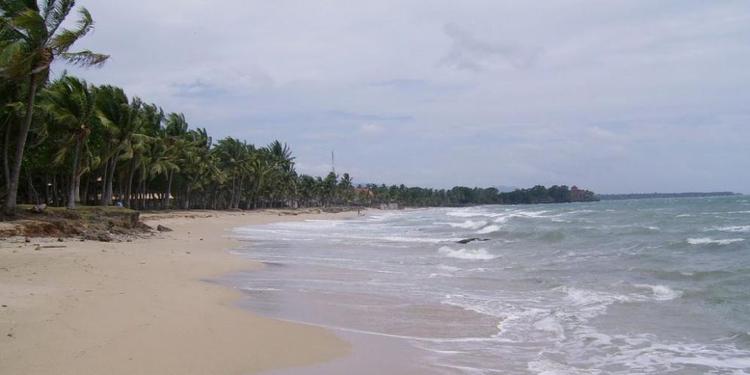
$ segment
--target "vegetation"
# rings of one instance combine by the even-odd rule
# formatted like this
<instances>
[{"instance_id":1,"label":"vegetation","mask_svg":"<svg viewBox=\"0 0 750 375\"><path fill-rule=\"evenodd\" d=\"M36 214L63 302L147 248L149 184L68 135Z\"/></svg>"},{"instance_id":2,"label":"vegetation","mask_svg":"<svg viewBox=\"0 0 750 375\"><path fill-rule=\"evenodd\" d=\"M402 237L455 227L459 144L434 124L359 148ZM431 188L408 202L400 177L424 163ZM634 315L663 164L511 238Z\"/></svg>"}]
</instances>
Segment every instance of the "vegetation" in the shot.
<instances>
[{"instance_id":1,"label":"vegetation","mask_svg":"<svg viewBox=\"0 0 750 375\"><path fill-rule=\"evenodd\" d=\"M109 56L86 51L70 52L72 46L93 29L93 20L86 8L79 8L80 17L74 29L61 28L75 5L74 0L53 0L41 1L39 5L35 1L23 0L0 0L0 75L3 79L0 90L3 94L3 111L6 116L4 154L8 152L11 128L12 124L19 123L14 135L16 140L15 155L11 163L6 156L4 161L7 196L5 200L5 211L10 214L15 210L24 152L30 129L34 119L35 101L39 88L45 85L48 80L52 63L59 58L76 65L85 66L101 65Z\"/></svg>"},{"instance_id":2,"label":"vegetation","mask_svg":"<svg viewBox=\"0 0 750 375\"><path fill-rule=\"evenodd\" d=\"M593 192L572 187L555 185L548 188L539 185L529 189L517 189L511 192L501 193L495 188L471 188L458 186L451 189L428 189L416 187L375 185L371 184L357 188L355 201L360 204L371 206L372 205L397 204L401 206L416 207L449 206L457 206L491 204L522 204L559 203L598 200Z\"/></svg>"}]
</instances>

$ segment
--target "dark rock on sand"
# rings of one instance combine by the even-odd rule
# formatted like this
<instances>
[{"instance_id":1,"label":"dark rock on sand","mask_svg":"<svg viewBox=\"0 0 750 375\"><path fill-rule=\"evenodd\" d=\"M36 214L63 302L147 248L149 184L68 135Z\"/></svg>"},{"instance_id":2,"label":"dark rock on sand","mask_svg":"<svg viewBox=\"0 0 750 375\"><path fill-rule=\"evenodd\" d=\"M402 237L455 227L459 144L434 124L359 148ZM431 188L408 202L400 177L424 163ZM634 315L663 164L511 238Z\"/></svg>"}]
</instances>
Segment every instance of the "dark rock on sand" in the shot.
<instances>
[{"instance_id":1,"label":"dark rock on sand","mask_svg":"<svg viewBox=\"0 0 750 375\"><path fill-rule=\"evenodd\" d=\"M173 231L172 229L162 225L158 225L156 229L160 232L169 232Z\"/></svg>"}]
</instances>

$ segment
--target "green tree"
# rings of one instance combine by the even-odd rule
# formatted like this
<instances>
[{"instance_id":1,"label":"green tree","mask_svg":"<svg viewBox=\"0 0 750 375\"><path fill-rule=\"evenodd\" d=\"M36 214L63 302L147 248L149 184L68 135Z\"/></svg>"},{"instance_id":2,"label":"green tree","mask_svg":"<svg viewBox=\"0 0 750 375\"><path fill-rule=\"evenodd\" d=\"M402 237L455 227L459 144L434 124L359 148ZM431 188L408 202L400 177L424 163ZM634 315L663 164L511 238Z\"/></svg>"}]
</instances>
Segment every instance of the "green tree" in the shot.
<instances>
[{"instance_id":1,"label":"green tree","mask_svg":"<svg viewBox=\"0 0 750 375\"><path fill-rule=\"evenodd\" d=\"M95 95L95 91L87 82L71 76L65 76L54 83L42 93L41 106L51 119L54 126L60 127L63 132L62 147L58 150L56 160L61 161L68 153L72 162L67 201L67 207L73 210L77 201L80 201L79 191L81 172L81 160L86 141L91 132L92 124L97 121Z\"/></svg>"},{"instance_id":2,"label":"green tree","mask_svg":"<svg viewBox=\"0 0 750 375\"><path fill-rule=\"evenodd\" d=\"M32 123L37 90L47 82L51 65L57 57L76 65L83 66L100 65L106 61L108 56L87 51L71 52L71 48L75 43L93 29L94 22L89 12L84 8L79 8L80 18L73 30L61 26L75 6L75 0L49 0L37 2L32 0L0 0L0 76L24 85L26 90L24 118L17 131L15 156L9 175L8 191L5 203L5 212L12 215L15 211L21 167L28 134Z\"/></svg>"},{"instance_id":3,"label":"green tree","mask_svg":"<svg viewBox=\"0 0 750 375\"><path fill-rule=\"evenodd\" d=\"M108 85L99 87L97 91L97 115L103 127L105 136L105 146L102 158L104 164L103 183L103 189L100 201L102 205L107 206L112 204L113 194L113 185L118 162L132 158L134 142L138 136L138 131L142 123L139 119L139 113L141 105L140 100L129 101L124 91L120 88Z\"/></svg>"}]
</instances>

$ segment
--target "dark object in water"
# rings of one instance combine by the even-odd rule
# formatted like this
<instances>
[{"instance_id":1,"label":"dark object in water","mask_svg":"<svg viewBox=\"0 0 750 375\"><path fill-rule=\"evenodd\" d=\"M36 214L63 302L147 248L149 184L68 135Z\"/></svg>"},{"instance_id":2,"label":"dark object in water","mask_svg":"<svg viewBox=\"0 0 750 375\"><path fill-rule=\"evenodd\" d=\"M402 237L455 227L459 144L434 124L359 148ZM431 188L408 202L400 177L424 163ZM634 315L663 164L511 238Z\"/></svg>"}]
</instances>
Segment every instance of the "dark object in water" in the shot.
<instances>
[{"instance_id":1,"label":"dark object in water","mask_svg":"<svg viewBox=\"0 0 750 375\"><path fill-rule=\"evenodd\" d=\"M456 243L463 244L467 244L475 241L482 242L488 241L491 239L483 238L466 238L468 239L463 239L456 242Z\"/></svg>"},{"instance_id":2,"label":"dark object in water","mask_svg":"<svg viewBox=\"0 0 750 375\"><path fill-rule=\"evenodd\" d=\"M160 232L171 232L172 230L172 229L162 225L158 225L156 229Z\"/></svg>"}]
</instances>

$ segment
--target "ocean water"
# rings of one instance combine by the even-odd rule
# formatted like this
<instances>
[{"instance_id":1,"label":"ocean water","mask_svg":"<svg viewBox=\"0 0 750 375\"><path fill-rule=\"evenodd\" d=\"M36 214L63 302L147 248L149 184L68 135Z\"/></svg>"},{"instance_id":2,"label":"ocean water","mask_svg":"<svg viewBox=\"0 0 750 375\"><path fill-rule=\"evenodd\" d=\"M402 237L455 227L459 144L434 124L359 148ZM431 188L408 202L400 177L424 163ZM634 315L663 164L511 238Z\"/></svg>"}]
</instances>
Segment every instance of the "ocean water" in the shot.
<instances>
[{"instance_id":1,"label":"ocean water","mask_svg":"<svg viewBox=\"0 0 750 375\"><path fill-rule=\"evenodd\" d=\"M413 359L431 374L750 374L750 196L714 198L637 200L551 205L421 209L377 212L351 220L292 222L239 228L233 233L247 243L237 253L268 263L264 270L231 275L229 281L249 294L243 305L263 315L329 327L342 332L393 338L414 347ZM486 239L465 244L456 242L471 237Z\"/></svg>"}]
</instances>

